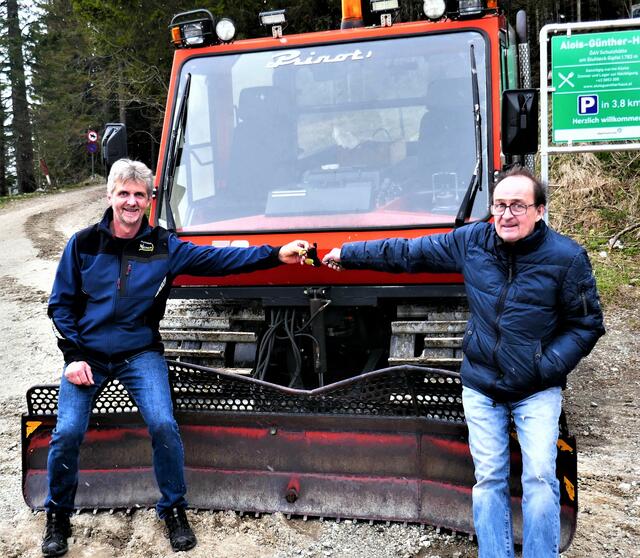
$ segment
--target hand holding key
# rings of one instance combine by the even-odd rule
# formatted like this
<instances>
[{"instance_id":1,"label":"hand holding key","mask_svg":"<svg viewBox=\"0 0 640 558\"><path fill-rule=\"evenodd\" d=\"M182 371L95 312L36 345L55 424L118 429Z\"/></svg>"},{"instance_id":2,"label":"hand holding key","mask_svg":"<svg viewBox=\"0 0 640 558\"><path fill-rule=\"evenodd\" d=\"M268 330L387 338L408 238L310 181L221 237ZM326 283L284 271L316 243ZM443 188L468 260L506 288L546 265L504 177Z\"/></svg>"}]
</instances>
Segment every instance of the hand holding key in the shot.
<instances>
[{"instance_id":1,"label":"hand holding key","mask_svg":"<svg viewBox=\"0 0 640 558\"><path fill-rule=\"evenodd\" d=\"M322 260L323 264L336 271L341 271L343 268L340 261L341 248L334 248L324 256Z\"/></svg>"}]
</instances>

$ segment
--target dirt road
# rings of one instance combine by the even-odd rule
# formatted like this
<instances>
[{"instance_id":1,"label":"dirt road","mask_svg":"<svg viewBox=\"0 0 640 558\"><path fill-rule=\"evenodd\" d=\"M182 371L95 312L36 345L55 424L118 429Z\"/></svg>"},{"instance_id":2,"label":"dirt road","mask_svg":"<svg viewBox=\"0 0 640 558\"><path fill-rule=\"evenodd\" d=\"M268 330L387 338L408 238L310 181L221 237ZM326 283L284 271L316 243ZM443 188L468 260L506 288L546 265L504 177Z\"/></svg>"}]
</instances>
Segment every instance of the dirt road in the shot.
<instances>
[{"instance_id":1,"label":"dirt road","mask_svg":"<svg viewBox=\"0 0 640 558\"><path fill-rule=\"evenodd\" d=\"M105 207L103 185L15 202L0 211L0 293L0 359L2 374L0 397L0 557L37 557L44 523L43 514L32 514L22 500L20 481L20 416L26 407L25 392L33 384L59 382L61 360L46 312L46 302L61 249L71 233L96 220ZM577 536L564 558L640 557L640 412L640 315L638 287L630 287L628 309L606 309L608 334L572 375L565 401L571 427L579 440L579 513ZM465 538L436 534L433 529L398 525L382 525L288 520L279 515L247 518L230 513L201 512L192 519L200 544L186 555L195 557L246 558L342 557L347 558L468 558L476 555L476 545ZM74 536L70 541L69 558L155 557L174 556L153 511L141 510L130 516L118 513L83 514L73 518Z\"/></svg>"}]
</instances>

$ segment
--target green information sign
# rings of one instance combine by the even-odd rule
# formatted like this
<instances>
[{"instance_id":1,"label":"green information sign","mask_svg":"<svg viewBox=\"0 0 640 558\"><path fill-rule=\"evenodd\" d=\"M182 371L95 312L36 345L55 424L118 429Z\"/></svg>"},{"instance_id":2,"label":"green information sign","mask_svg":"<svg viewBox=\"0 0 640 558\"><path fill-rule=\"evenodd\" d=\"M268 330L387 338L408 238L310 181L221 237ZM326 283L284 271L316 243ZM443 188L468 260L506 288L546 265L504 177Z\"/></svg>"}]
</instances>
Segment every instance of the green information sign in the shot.
<instances>
[{"instance_id":1,"label":"green information sign","mask_svg":"<svg viewBox=\"0 0 640 558\"><path fill-rule=\"evenodd\" d=\"M554 142L623 140L640 138L640 28L629 31L618 31L551 37L552 107L552 138Z\"/></svg>"}]
</instances>

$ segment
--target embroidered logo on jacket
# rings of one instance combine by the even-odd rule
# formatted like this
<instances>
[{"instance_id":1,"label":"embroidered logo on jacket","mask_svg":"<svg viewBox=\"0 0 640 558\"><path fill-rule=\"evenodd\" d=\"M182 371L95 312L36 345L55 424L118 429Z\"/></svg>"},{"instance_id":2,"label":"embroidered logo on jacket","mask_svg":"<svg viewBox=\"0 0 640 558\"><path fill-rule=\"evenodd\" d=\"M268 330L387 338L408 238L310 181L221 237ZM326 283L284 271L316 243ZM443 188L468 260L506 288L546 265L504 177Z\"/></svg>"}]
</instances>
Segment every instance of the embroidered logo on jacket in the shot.
<instances>
[{"instance_id":1,"label":"embroidered logo on jacket","mask_svg":"<svg viewBox=\"0 0 640 558\"><path fill-rule=\"evenodd\" d=\"M154 247L153 243L146 241L140 241L139 250L139 251L144 252L152 252L154 251Z\"/></svg>"}]
</instances>

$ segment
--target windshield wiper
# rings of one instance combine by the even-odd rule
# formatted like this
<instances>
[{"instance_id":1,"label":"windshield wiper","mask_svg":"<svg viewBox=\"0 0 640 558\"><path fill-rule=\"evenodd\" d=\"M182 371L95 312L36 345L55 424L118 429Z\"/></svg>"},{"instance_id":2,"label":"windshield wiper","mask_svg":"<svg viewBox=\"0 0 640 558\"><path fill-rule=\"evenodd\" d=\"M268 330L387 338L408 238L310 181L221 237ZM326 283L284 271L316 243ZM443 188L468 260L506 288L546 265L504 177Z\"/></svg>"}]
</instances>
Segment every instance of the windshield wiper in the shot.
<instances>
[{"instance_id":1,"label":"windshield wiper","mask_svg":"<svg viewBox=\"0 0 640 558\"><path fill-rule=\"evenodd\" d=\"M476 156L475 167L470 182L458 211L455 221L455 229L463 226L471 214L477 192L482 190L482 139L481 118L479 90L474 46L470 45L471 72L473 103L475 134L475 140Z\"/></svg>"},{"instance_id":2,"label":"windshield wiper","mask_svg":"<svg viewBox=\"0 0 640 558\"><path fill-rule=\"evenodd\" d=\"M162 202L166 203L166 213L167 229L171 231L176 231L175 221L171 207L170 201L174 179L174 175L181 148L180 141L179 141L184 129L186 121L188 100L190 91L191 73L187 74L183 93L181 97L172 132L165 162L164 177L164 181L162 190L163 194Z\"/></svg>"}]
</instances>

